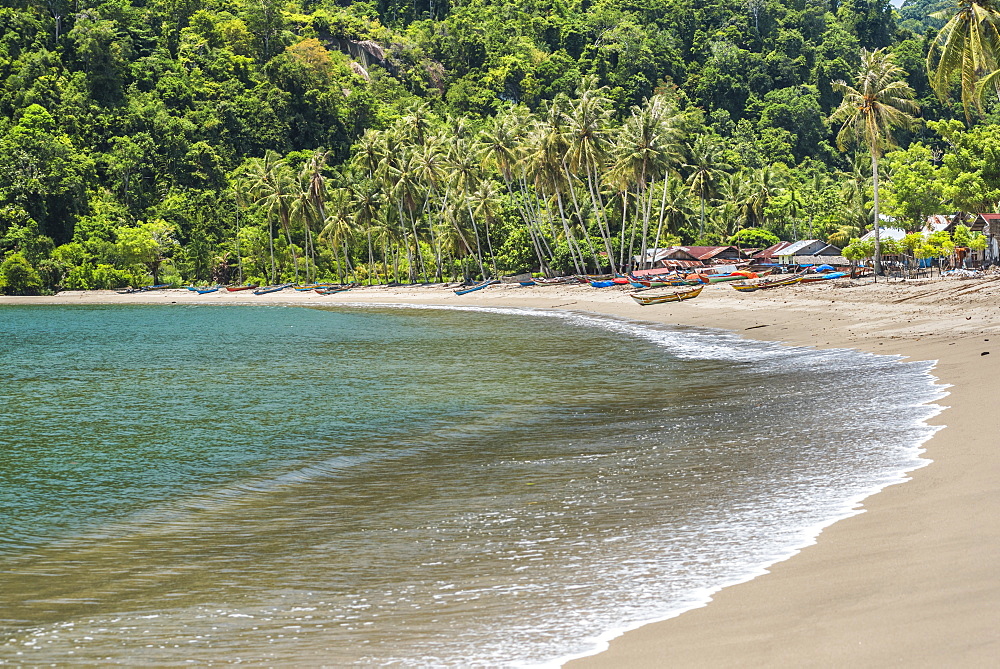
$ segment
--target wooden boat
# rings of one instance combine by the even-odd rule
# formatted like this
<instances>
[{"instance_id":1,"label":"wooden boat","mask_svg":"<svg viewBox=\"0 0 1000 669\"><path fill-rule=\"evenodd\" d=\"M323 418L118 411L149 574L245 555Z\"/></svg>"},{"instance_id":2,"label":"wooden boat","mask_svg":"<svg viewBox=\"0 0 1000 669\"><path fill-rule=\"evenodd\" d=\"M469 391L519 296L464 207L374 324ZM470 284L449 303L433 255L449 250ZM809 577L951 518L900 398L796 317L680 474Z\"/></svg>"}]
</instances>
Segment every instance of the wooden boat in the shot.
<instances>
[{"instance_id":1,"label":"wooden boat","mask_svg":"<svg viewBox=\"0 0 1000 669\"><path fill-rule=\"evenodd\" d=\"M205 294L218 291L220 286L215 286L213 287L199 288L195 290L199 294Z\"/></svg>"},{"instance_id":2,"label":"wooden boat","mask_svg":"<svg viewBox=\"0 0 1000 669\"><path fill-rule=\"evenodd\" d=\"M733 288L741 292L752 292L759 290L792 285L800 282L802 278L802 274L798 274L787 277L775 279L768 281L762 281L755 283L732 283Z\"/></svg>"},{"instance_id":3,"label":"wooden boat","mask_svg":"<svg viewBox=\"0 0 1000 669\"><path fill-rule=\"evenodd\" d=\"M729 275L706 275L708 279L709 283L716 283L736 281L743 281L754 277L749 277L743 274L733 274Z\"/></svg>"},{"instance_id":4,"label":"wooden boat","mask_svg":"<svg viewBox=\"0 0 1000 669\"><path fill-rule=\"evenodd\" d=\"M525 287L535 286L536 284L537 283L533 280L529 281L520 281L519 284L520 286Z\"/></svg>"},{"instance_id":5,"label":"wooden boat","mask_svg":"<svg viewBox=\"0 0 1000 669\"><path fill-rule=\"evenodd\" d=\"M827 273L818 273L805 276L800 279L800 283L811 283L824 281L841 278L848 276L846 272L831 272Z\"/></svg>"},{"instance_id":6,"label":"wooden boat","mask_svg":"<svg viewBox=\"0 0 1000 669\"><path fill-rule=\"evenodd\" d=\"M316 293L322 295L326 295L343 292L350 290L354 286L330 286L330 287L314 289Z\"/></svg>"},{"instance_id":7,"label":"wooden boat","mask_svg":"<svg viewBox=\"0 0 1000 669\"><path fill-rule=\"evenodd\" d=\"M170 284L160 284L156 285L145 286L139 289L142 291L150 291L159 289L168 288Z\"/></svg>"},{"instance_id":8,"label":"wooden boat","mask_svg":"<svg viewBox=\"0 0 1000 669\"><path fill-rule=\"evenodd\" d=\"M599 280L595 281L590 281L590 286L597 288L604 288L613 286L617 284L612 280Z\"/></svg>"},{"instance_id":9,"label":"wooden boat","mask_svg":"<svg viewBox=\"0 0 1000 669\"><path fill-rule=\"evenodd\" d=\"M283 284L285 285L270 286L263 288L258 289L253 291L253 295L259 295L271 293L280 291L288 287L291 284Z\"/></svg>"},{"instance_id":10,"label":"wooden boat","mask_svg":"<svg viewBox=\"0 0 1000 669\"><path fill-rule=\"evenodd\" d=\"M251 289L255 289L259 287L256 283L255 285L227 286L226 290L231 292L242 291Z\"/></svg>"},{"instance_id":11,"label":"wooden boat","mask_svg":"<svg viewBox=\"0 0 1000 669\"><path fill-rule=\"evenodd\" d=\"M665 294L657 295L640 295L634 294L630 296L642 306L667 302L679 302L697 297L702 291L704 287L702 284L692 289Z\"/></svg>"},{"instance_id":12,"label":"wooden boat","mask_svg":"<svg viewBox=\"0 0 1000 669\"><path fill-rule=\"evenodd\" d=\"M499 280L488 280L467 288L454 290L455 295L462 295L473 292L494 284L499 283Z\"/></svg>"}]
</instances>

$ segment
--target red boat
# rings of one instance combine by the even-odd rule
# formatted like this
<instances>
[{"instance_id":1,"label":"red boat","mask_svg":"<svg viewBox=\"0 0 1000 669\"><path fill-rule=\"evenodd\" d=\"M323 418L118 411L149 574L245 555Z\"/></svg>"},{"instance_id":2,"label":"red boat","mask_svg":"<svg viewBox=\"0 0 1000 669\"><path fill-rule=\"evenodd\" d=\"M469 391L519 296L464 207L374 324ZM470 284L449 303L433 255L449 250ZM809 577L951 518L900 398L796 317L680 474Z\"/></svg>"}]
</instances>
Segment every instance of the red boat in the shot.
<instances>
[{"instance_id":1,"label":"red boat","mask_svg":"<svg viewBox=\"0 0 1000 669\"><path fill-rule=\"evenodd\" d=\"M227 291L233 292L246 290L258 288L258 285L247 285L243 286L226 286Z\"/></svg>"}]
</instances>

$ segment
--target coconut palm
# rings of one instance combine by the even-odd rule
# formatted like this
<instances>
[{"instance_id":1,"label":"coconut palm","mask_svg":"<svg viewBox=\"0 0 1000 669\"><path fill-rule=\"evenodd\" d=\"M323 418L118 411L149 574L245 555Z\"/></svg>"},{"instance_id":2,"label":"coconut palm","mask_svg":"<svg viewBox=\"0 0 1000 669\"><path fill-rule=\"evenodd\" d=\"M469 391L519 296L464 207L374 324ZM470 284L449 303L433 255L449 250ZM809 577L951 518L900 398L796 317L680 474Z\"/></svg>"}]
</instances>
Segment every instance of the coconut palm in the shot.
<instances>
[{"instance_id":1,"label":"coconut palm","mask_svg":"<svg viewBox=\"0 0 1000 669\"><path fill-rule=\"evenodd\" d=\"M724 162L722 146L710 135L702 134L696 137L689 151L690 163L685 166L692 170L687 180L691 193L698 196L701 204L701 209L699 229L699 236L704 233L705 221L705 203L715 193L717 180L731 166Z\"/></svg>"},{"instance_id":2,"label":"coconut palm","mask_svg":"<svg viewBox=\"0 0 1000 669\"><path fill-rule=\"evenodd\" d=\"M277 280L274 260L273 237L273 222L276 218L285 233L293 259L296 283L299 277L298 261L290 230L294 204L301 190L291 169L275 151L268 150L263 158L249 160L243 172L248 190L255 201L262 205L267 213L270 229L272 270L271 275L272 282Z\"/></svg>"},{"instance_id":3,"label":"coconut palm","mask_svg":"<svg viewBox=\"0 0 1000 669\"><path fill-rule=\"evenodd\" d=\"M1000 64L1000 14L996 0L957 0L958 8L932 42L926 61L927 71L932 88L943 101L947 98L952 86L953 77L957 72L960 76L961 98L967 120L974 105L982 114L981 96L989 87L1000 99L1000 78L987 76L997 71ZM948 19L948 12L940 12L931 16L941 19Z\"/></svg>"},{"instance_id":4,"label":"coconut palm","mask_svg":"<svg viewBox=\"0 0 1000 669\"><path fill-rule=\"evenodd\" d=\"M874 200L873 213L875 236L875 258L876 272L881 273L881 252L879 234L879 195L878 160L889 146L893 145L893 130L897 128L913 128L918 121L910 113L916 113L919 108L913 101L914 92L902 79L904 72L894 62L891 54L884 49L869 51L861 49L862 62L854 87L842 81L833 82L834 89L843 93L843 101L831 116L831 123L843 123L837 137L837 144L843 151L847 144L861 143L867 146L871 157Z\"/></svg>"},{"instance_id":5,"label":"coconut palm","mask_svg":"<svg viewBox=\"0 0 1000 669\"><path fill-rule=\"evenodd\" d=\"M632 239L641 223L642 236L640 256L646 263L649 227L654 201L656 181L662 180L660 211L666 196L666 184L671 168L680 161L679 143L680 139L676 111L664 96L654 96L641 107L633 107L632 114L625 122L618 136L615 149L615 161L611 169L611 177L627 189L623 196L627 199L629 188L633 192L635 208L633 214ZM628 244L630 256L633 246L633 239Z\"/></svg>"}]
</instances>

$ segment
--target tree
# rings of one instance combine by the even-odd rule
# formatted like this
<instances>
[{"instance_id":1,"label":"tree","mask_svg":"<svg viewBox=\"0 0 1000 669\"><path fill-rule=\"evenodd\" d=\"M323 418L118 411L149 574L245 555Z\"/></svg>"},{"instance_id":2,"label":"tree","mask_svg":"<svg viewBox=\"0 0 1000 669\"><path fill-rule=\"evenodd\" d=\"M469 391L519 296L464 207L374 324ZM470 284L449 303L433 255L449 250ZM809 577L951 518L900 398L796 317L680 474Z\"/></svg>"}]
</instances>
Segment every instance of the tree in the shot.
<instances>
[{"instance_id":1,"label":"tree","mask_svg":"<svg viewBox=\"0 0 1000 669\"><path fill-rule=\"evenodd\" d=\"M833 82L834 88L843 94L842 102L831 116L831 123L843 123L836 140L839 147L844 150L847 145L859 143L867 146L872 160L872 177L874 197L873 213L874 217L875 245L874 253L876 272L882 273L879 227L879 196L878 161L888 147L893 145L893 131L899 127L908 129L915 126L916 120L909 112L918 112L918 106L912 100L914 92L901 78L904 73L893 61L891 55L884 48L869 52L862 48L861 55L862 62L853 87L842 81Z\"/></svg>"},{"instance_id":2,"label":"tree","mask_svg":"<svg viewBox=\"0 0 1000 669\"><path fill-rule=\"evenodd\" d=\"M778 237L769 231L757 228L744 228L729 238L728 243L739 248L755 248L760 249L767 248L778 243L780 241Z\"/></svg>"},{"instance_id":3,"label":"tree","mask_svg":"<svg viewBox=\"0 0 1000 669\"><path fill-rule=\"evenodd\" d=\"M138 263L144 265L152 275L154 284L160 284L160 270L163 263L178 244L174 236L174 228L161 219L149 222L141 223L135 227L127 227L118 229L118 246L123 258L126 263Z\"/></svg>"},{"instance_id":4,"label":"tree","mask_svg":"<svg viewBox=\"0 0 1000 669\"><path fill-rule=\"evenodd\" d=\"M926 65L931 86L941 100L946 100L950 91L954 74L960 74L962 104L968 121L971 107L975 106L982 113L980 98L984 88L977 86L985 76L996 71L1000 57L1000 13L996 9L994 0L958 0L958 10L933 40L927 56ZM994 77L988 82L1000 99L1000 80ZM944 18L944 12L933 15L938 18Z\"/></svg>"},{"instance_id":5,"label":"tree","mask_svg":"<svg viewBox=\"0 0 1000 669\"><path fill-rule=\"evenodd\" d=\"M36 294L42 288L42 280L38 273L21 253L12 253L6 257L0 265L0 291L6 294L21 295Z\"/></svg>"}]
</instances>

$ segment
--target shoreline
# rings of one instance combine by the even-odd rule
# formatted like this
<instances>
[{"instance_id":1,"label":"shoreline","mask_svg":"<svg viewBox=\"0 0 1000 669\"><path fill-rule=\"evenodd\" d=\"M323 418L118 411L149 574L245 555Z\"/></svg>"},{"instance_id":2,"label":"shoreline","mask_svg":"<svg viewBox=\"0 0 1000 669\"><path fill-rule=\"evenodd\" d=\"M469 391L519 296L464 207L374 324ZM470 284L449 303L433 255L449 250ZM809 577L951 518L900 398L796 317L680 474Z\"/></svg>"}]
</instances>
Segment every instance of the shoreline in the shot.
<instances>
[{"instance_id":1,"label":"shoreline","mask_svg":"<svg viewBox=\"0 0 1000 669\"><path fill-rule=\"evenodd\" d=\"M526 288L495 286L459 297L443 286L361 287L331 296L286 291L259 296L223 292L200 295L183 289L121 295L111 291L66 292L50 297L0 297L0 304L230 304L322 306L341 304L406 304L555 309L590 312L635 320L724 329L748 338L823 348L848 348L938 362L931 372L950 394L939 402L948 407L928 423L945 426L922 446L930 465L910 471L905 485L890 485L864 500L860 512L825 527L813 543L752 579L714 592L708 605L632 630L612 640L606 651L566 663L571 667L713 666L782 665L840 666L986 664L1000 655L1000 633L994 624L1000 605L994 567L1000 538L1000 485L994 474L1000 462L990 442L1000 415L988 384L1000 369L1000 352L989 349L1000 338L1000 280L988 279L926 279L895 283L798 286L742 295L724 284L709 287L694 301L640 307L622 290L572 286Z\"/></svg>"}]
</instances>

